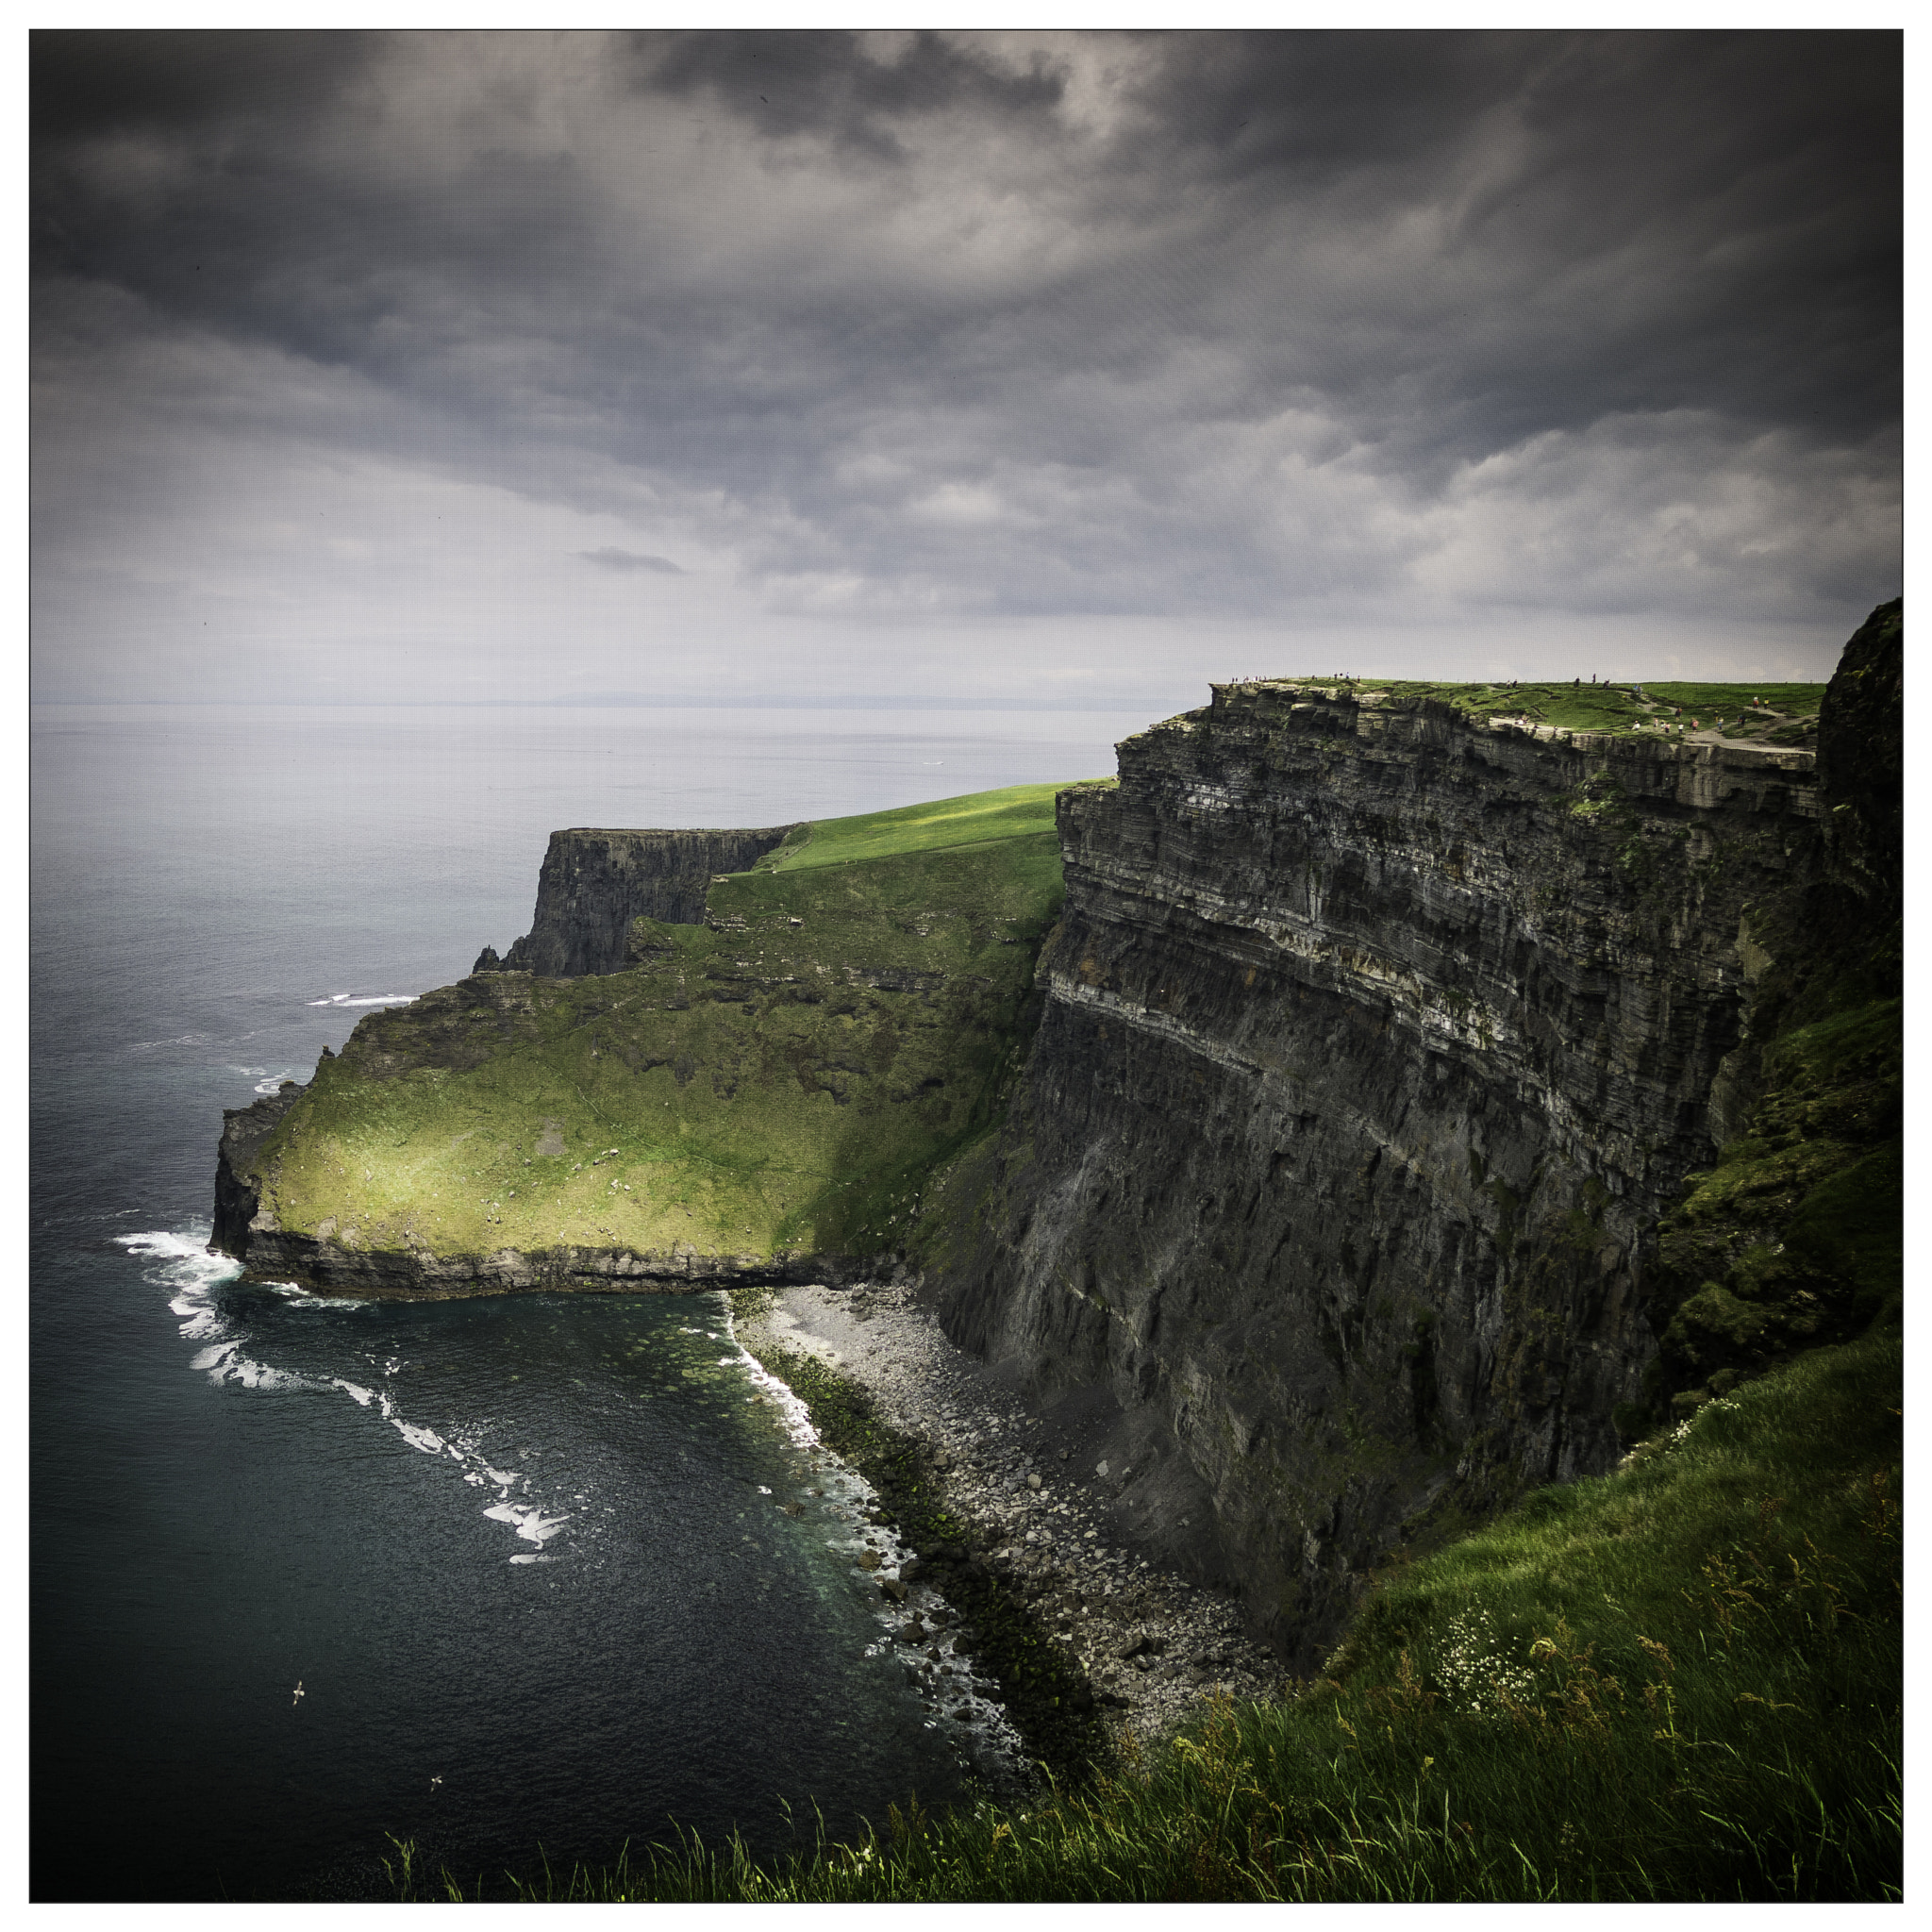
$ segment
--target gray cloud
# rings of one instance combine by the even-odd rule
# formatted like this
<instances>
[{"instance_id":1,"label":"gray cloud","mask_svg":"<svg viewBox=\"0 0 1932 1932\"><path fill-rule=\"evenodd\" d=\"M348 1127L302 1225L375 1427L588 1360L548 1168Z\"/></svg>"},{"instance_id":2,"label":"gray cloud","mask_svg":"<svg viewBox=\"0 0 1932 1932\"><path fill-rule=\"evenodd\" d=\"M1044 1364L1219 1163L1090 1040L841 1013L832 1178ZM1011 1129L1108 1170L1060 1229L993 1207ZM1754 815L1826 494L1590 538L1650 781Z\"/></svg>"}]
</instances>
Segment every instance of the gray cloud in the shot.
<instances>
[{"instance_id":1,"label":"gray cloud","mask_svg":"<svg viewBox=\"0 0 1932 1932\"><path fill-rule=\"evenodd\" d=\"M1514 610L1698 627L1819 625L1835 637L1897 584L1900 341L1900 40L1888 34L906 35L35 35L33 44L38 550L53 648L108 649L116 573L178 571L191 522L211 596L281 545L330 600L390 594L404 532L496 558L512 541L724 597L739 631L841 625L848 676L868 627L1084 622L1481 627ZM287 513L243 542L223 464L258 471ZM363 552L302 550L322 523L376 500ZM587 638L631 636L595 599L571 607ZM411 613L425 660L445 647L428 608ZM904 675L918 652L900 642L864 675Z\"/></svg>"},{"instance_id":2,"label":"gray cloud","mask_svg":"<svg viewBox=\"0 0 1932 1932\"><path fill-rule=\"evenodd\" d=\"M661 556L629 551L614 546L602 546L596 549L576 551L575 555L604 570L621 573L645 572L671 575L684 575L679 565Z\"/></svg>"}]
</instances>

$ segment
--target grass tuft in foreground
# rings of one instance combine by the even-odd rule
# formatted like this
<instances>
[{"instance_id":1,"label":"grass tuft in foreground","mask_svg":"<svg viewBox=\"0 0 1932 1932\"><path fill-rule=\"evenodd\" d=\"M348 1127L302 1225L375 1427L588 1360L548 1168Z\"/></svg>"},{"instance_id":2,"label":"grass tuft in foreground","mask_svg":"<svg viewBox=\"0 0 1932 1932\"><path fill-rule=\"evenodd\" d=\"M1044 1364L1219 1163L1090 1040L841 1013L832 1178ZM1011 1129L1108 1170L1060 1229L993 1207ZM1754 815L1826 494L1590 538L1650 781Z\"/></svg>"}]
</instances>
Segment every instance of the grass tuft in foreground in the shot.
<instances>
[{"instance_id":1,"label":"grass tuft in foreground","mask_svg":"<svg viewBox=\"0 0 1932 1932\"><path fill-rule=\"evenodd\" d=\"M896 1807L877 1830L770 1865L686 1835L518 1894L578 1900L792 1901L1205 1901L1890 1900L1902 1892L1901 1341L1877 1334L1807 1356L1702 1409L1607 1476L1538 1492L1508 1517L1383 1581L1318 1682L1274 1705L1221 1704L1171 1748L1023 1807L976 1807L936 1815Z\"/></svg>"}]
</instances>

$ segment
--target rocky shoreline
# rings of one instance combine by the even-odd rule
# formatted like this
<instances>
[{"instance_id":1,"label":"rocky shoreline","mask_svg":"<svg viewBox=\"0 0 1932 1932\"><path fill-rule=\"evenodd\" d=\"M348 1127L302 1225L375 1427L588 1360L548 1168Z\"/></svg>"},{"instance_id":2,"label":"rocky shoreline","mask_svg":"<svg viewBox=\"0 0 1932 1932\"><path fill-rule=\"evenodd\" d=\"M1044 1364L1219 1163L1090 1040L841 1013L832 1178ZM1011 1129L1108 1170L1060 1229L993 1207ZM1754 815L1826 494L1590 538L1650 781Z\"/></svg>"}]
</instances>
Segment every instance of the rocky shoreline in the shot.
<instances>
[{"instance_id":1,"label":"rocky shoreline","mask_svg":"<svg viewBox=\"0 0 1932 1932\"><path fill-rule=\"evenodd\" d=\"M974 1648L976 1632L943 1602L949 1575L995 1576L1027 1610L1118 1752L1130 1758L1181 1726L1216 1694L1260 1698L1285 1688L1280 1662L1246 1636L1235 1596L1180 1574L1167 1528L1137 1491L1134 1481L1160 1472L1123 1462L1117 1417L1029 1405L991 1368L952 1346L912 1284L862 1283L844 1289L813 1285L774 1289L738 1312L736 1336L755 1357L808 1355L869 1396L879 1417L920 1451L947 1514L966 1530L960 1542L916 1544L913 1558L895 1572L937 1597L953 1628L940 1657ZM921 1677L920 1660L935 1673L932 1614L908 1616L897 1640L917 1682L938 1706L945 1686ZM1130 1527L1137 1502L1146 1524Z\"/></svg>"}]
</instances>

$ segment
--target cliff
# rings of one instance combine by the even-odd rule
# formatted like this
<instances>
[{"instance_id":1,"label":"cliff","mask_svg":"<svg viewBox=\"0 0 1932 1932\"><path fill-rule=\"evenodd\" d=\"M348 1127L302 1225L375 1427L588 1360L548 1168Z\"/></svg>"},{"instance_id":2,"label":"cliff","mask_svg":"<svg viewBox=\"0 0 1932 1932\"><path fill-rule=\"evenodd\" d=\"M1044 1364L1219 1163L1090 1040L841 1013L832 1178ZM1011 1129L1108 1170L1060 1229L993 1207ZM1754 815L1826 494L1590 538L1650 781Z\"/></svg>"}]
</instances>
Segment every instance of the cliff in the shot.
<instances>
[{"instance_id":1,"label":"cliff","mask_svg":"<svg viewBox=\"0 0 1932 1932\"><path fill-rule=\"evenodd\" d=\"M1646 1315L1660 1342L1645 1395L1682 1415L1797 1351L1848 1339L1898 1317L1903 1279L1903 651L1901 605L1883 606L1851 641L1820 710L1821 838L1802 886L1748 907L1739 938L1755 980L1751 1033L1759 1052L1757 1105L1708 1170L1689 1175L1682 1198L1661 1223L1646 1286Z\"/></svg>"},{"instance_id":2,"label":"cliff","mask_svg":"<svg viewBox=\"0 0 1932 1932\"><path fill-rule=\"evenodd\" d=\"M1899 1306L1902 618L1894 604L1860 630L1830 688L1414 687L1261 682L1215 688L1211 705L1124 741L1114 785L1025 788L775 833L558 833L524 954L359 1027L308 1089L228 1116L216 1241L263 1275L358 1293L435 1294L818 1278L915 1263L950 1333L1039 1392L1117 1402L1138 1445L1115 1503L1180 1561L1238 1582L1257 1632L1306 1666L1334 1639L1374 1569L1491 1514L1531 1487L1605 1471L1639 1438L1804 1347L1858 1333Z\"/></svg>"},{"instance_id":3,"label":"cliff","mask_svg":"<svg viewBox=\"0 0 1932 1932\"><path fill-rule=\"evenodd\" d=\"M244 1260L250 1274L354 1295L441 1296L528 1290L683 1289L733 1282L839 1277L862 1265L890 1268L928 1173L997 1119L1031 1024L1033 962L1061 896L1051 786L1039 785L808 826L774 852L769 831L742 835L766 862L706 883L699 923L632 919L624 971L564 977L500 967L362 1020L339 1058L325 1055L310 1084L228 1116L218 1163L216 1246ZM577 936L605 930L636 902L633 881L611 889L616 908L550 893L553 941L575 902ZM722 834L628 834L636 850L723 852Z\"/></svg>"},{"instance_id":4,"label":"cliff","mask_svg":"<svg viewBox=\"0 0 1932 1932\"><path fill-rule=\"evenodd\" d=\"M636 918L693 925L704 921L707 892L715 876L746 871L800 826L727 830L638 830L575 828L553 832L541 865L532 928L501 958L486 946L472 972L525 971L549 978L615 974L631 965L626 940Z\"/></svg>"},{"instance_id":5,"label":"cliff","mask_svg":"<svg viewBox=\"0 0 1932 1932\"><path fill-rule=\"evenodd\" d=\"M263 1096L244 1108L224 1110L224 1127L218 1146L214 1211L209 1249L240 1257L246 1252L252 1224L259 1210L258 1190L251 1178L264 1145L291 1106L307 1091L307 1083L283 1081L276 1094ZM333 1057L325 1046L322 1057L325 1061Z\"/></svg>"},{"instance_id":6,"label":"cliff","mask_svg":"<svg viewBox=\"0 0 1932 1932\"><path fill-rule=\"evenodd\" d=\"M1063 792L1058 811L1068 905L1041 962L1042 1016L1008 1120L997 1141L953 1174L926 1247L946 1327L964 1345L1011 1363L1041 1391L1090 1381L1162 1418L1185 1464L1211 1495L1216 1535L1204 1559L1243 1586L1256 1624L1303 1664L1322 1654L1374 1566L1404 1542L1440 1536L1534 1486L1607 1469L1649 1419L1657 1393L1642 1273L1657 1219L1751 1115L1763 1081L1753 1004L1773 958L1744 914L1809 891L1823 864L1818 778L1809 751L1516 724L1423 696L1279 683L1216 688L1211 705L1122 744L1119 790Z\"/></svg>"}]
</instances>

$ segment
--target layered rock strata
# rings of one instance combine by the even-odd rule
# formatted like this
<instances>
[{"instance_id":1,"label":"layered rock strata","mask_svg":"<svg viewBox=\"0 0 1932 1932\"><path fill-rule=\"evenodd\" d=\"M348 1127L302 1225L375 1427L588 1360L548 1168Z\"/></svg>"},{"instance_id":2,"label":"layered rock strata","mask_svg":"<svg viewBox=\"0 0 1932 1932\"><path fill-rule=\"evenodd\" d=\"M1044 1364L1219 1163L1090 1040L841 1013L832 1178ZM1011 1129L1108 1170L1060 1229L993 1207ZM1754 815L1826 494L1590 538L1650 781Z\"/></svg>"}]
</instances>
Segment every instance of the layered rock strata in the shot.
<instances>
[{"instance_id":1,"label":"layered rock strata","mask_svg":"<svg viewBox=\"0 0 1932 1932\"><path fill-rule=\"evenodd\" d=\"M1074 789L1060 798L1067 910L1041 962L1045 1008L1008 1127L952 1193L970 1202L934 1284L949 1333L1047 1388L1091 1380L1158 1412L1214 1498L1223 1571L1243 1586L1256 1624L1302 1664L1320 1657L1374 1565L1402 1540L1495 1506L1524 1486L1604 1470L1621 1451L1612 1413L1637 1397L1654 1343L1638 1301L1641 1244L1685 1175L1734 1130L1756 1096L1755 1056L1745 1037L1755 967L1740 913L1805 874L1818 847L1811 753L1681 744L1469 720L1440 703L1267 683L1216 688L1211 705L1123 743L1118 790Z\"/></svg>"},{"instance_id":2,"label":"layered rock strata","mask_svg":"<svg viewBox=\"0 0 1932 1932\"><path fill-rule=\"evenodd\" d=\"M541 871L532 928L501 958L486 946L472 971L526 971L544 977L575 977L621 972L632 963L627 945L632 924L640 917L670 924L700 924L705 920L707 889L716 875L744 871L782 842L794 826L753 829L689 830L565 829L552 833Z\"/></svg>"}]
</instances>

